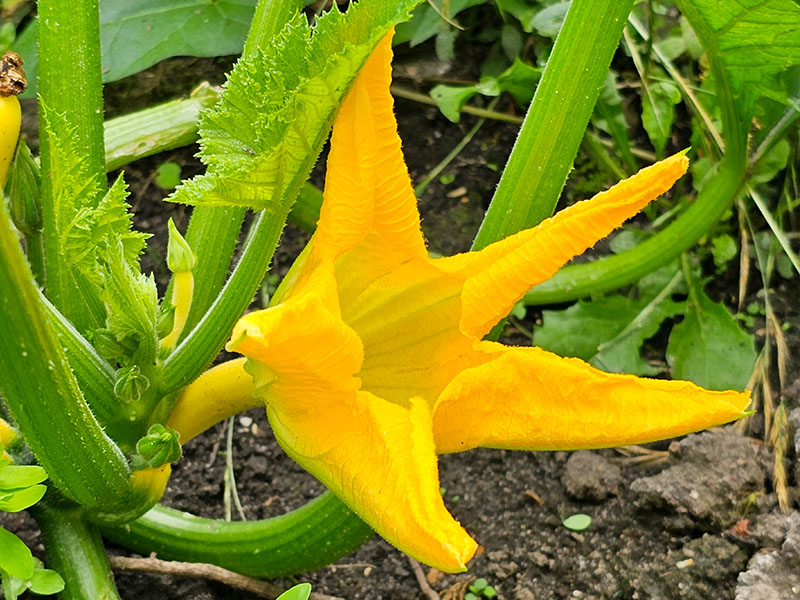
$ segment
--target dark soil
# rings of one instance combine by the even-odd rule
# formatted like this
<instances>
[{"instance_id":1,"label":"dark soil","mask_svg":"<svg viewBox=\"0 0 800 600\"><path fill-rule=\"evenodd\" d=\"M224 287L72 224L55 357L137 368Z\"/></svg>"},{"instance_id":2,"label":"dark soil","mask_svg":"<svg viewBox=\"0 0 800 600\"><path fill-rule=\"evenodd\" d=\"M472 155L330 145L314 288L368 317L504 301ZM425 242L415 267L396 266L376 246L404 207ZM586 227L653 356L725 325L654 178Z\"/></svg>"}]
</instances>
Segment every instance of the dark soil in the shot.
<instances>
[{"instance_id":1,"label":"dark soil","mask_svg":"<svg viewBox=\"0 0 800 600\"><path fill-rule=\"evenodd\" d=\"M770 482L774 458L762 443L728 429L652 446L631 457L620 451L534 453L482 450L440 458L441 481L447 506L482 546L466 574L446 575L424 568L432 587L446 600L462 599L468 582L484 576L503 599L526 600L555 598L774 599L800 597L800 587L792 587L791 573L800 570L798 513L781 513ZM430 249L445 255L468 249L515 138L516 126L488 123L444 172L452 181L434 181L419 201ZM299 506L323 491L323 487L283 454L274 441L262 410L236 417L233 450L238 491L248 520L278 515ZM424 599L407 557L377 537L339 563L295 579L312 582L315 592L351 599ZM224 444L221 425L185 447L183 459L177 463L164 500L167 505L209 517L223 517ZM172 159L184 166L184 176L200 171L191 147L142 161L124 170L137 204L137 226L156 235L144 263L161 278L166 220L172 215L183 229L189 215L186 208L159 202L167 193L154 185L152 176L159 163ZM406 156L413 179L418 183L461 139L475 122L467 115L458 126L446 121L435 109L399 99L397 109ZM247 599L255 597L206 581L120 573L116 574L123 599ZM800 353L798 305L787 299L800 295L797 277L774 290L779 320L794 324L788 333L790 356ZM114 114L142 105L138 96L125 100L137 84L128 80L108 89ZM301 247L306 235L289 227L273 268L280 274L290 265L292 250ZM20 515L4 515L1 523L36 546L35 524ZM784 398L788 411L800 407L800 372L791 364ZM397 72L418 75L427 68L426 57L415 55L398 62ZM578 533L564 527L562 519L578 512L592 516L591 527ZM186 91L199 81L207 63L193 62ZM720 299L736 297L735 275L718 294ZM605 177L579 156L578 169ZM789 465L790 485L797 484L795 470ZM413 88L414 80L398 78L399 84ZM793 440L789 458L795 461Z\"/></svg>"}]
</instances>

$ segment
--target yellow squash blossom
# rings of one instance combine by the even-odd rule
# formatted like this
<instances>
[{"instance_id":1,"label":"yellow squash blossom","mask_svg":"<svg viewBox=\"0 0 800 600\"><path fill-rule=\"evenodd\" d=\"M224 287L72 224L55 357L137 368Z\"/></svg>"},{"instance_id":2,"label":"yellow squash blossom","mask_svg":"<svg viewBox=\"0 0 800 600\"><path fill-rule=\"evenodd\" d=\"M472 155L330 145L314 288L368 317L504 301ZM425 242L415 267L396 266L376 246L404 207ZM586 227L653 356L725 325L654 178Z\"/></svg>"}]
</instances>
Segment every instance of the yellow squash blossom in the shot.
<instances>
[{"instance_id":1,"label":"yellow squash blossom","mask_svg":"<svg viewBox=\"0 0 800 600\"><path fill-rule=\"evenodd\" d=\"M481 447L539 450L594 448L646 442L676 436L740 418L750 398L746 393L707 391L689 382L655 380L602 372L577 359L563 358L534 347L512 347L481 340L531 287L551 277L566 261L585 250L666 190L686 171L687 161L681 154L662 161L588 201L578 203L539 225L475 252L432 260L425 249L415 197L401 151L390 93L391 45L387 36L366 64L341 108L333 129L323 207L316 233L283 282L268 309L248 314L237 323L227 349L244 354L254 382L242 378L241 360L221 367L224 379L232 382L228 394L254 393L265 405L277 439L288 454L328 487L388 541L419 560L445 571L462 571L478 546L442 504L436 455ZM227 414L237 402L228 400L211 419ZM193 425L172 423L185 431Z\"/></svg>"}]
</instances>

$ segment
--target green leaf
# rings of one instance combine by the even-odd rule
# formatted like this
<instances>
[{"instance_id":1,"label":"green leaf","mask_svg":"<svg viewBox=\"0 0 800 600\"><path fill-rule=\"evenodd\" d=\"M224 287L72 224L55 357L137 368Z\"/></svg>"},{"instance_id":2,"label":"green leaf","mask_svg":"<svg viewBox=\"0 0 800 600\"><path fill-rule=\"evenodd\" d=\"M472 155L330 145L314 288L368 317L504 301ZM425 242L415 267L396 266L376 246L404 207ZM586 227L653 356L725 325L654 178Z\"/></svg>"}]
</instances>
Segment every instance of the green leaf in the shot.
<instances>
[{"instance_id":1,"label":"green leaf","mask_svg":"<svg viewBox=\"0 0 800 600\"><path fill-rule=\"evenodd\" d=\"M683 0L678 4L709 51L709 44L729 75L733 91L742 114L747 114L755 97L761 95L768 96L785 103L786 97L779 80L779 75L789 67L800 63L800 4L795 0Z\"/></svg>"},{"instance_id":2,"label":"green leaf","mask_svg":"<svg viewBox=\"0 0 800 600\"><path fill-rule=\"evenodd\" d=\"M672 369L672 375L678 379L686 379L704 387L715 390L744 389L750 377L756 358L753 337L742 329L724 305L712 301L698 285L690 294L685 319L672 330L667 350L667 359Z\"/></svg>"},{"instance_id":3,"label":"green leaf","mask_svg":"<svg viewBox=\"0 0 800 600\"><path fill-rule=\"evenodd\" d=\"M307 583L302 583L294 586L280 595L276 600L308 600L311 592L311 585Z\"/></svg>"},{"instance_id":4,"label":"green leaf","mask_svg":"<svg viewBox=\"0 0 800 600\"><path fill-rule=\"evenodd\" d=\"M658 156L663 156L664 148L670 135L675 113L675 105L681 101L681 94L679 88L671 82L661 81L644 86L642 94L642 123Z\"/></svg>"},{"instance_id":5,"label":"green leaf","mask_svg":"<svg viewBox=\"0 0 800 600\"><path fill-rule=\"evenodd\" d=\"M33 575L30 580L29 587L30 591L39 595L50 595L58 593L64 589L65 585L64 581L60 575L55 571L48 569L40 568L36 568Z\"/></svg>"},{"instance_id":6,"label":"green leaf","mask_svg":"<svg viewBox=\"0 0 800 600\"><path fill-rule=\"evenodd\" d=\"M592 520L591 516L582 513L578 513L570 516L563 520L562 523L567 529L574 531L582 531L591 526Z\"/></svg>"},{"instance_id":7,"label":"green leaf","mask_svg":"<svg viewBox=\"0 0 800 600\"><path fill-rule=\"evenodd\" d=\"M555 39L560 30L570 6L571 2L558 2L538 11L528 24L527 27L523 22L523 27L528 31L535 31L541 36Z\"/></svg>"},{"instance_id":8,"label":"green leaf","mask_svg":"<svg viewBox=\"0 0 800 600\"><path fill-rule=\"evenodd\" d=\"M359 70L377 43L390 27L407 18L410 11L420 0L403 0L391 2L360 2L350 7L345 17L334 4L332 10L319 18L313 30L307 24L303 15L296 15L266 49L262 47L254 57L240 60L230 75L220 103L213 109L205 113L200 123L201 145L200 157L208 167L208 172L185 183L168 199L188 204L235 205L285 214L308 175L332 123L335 112Z\"/></svg>"},{"instance_id":9,"label":"green leaf","mask_svg":"<svg viewBox=\"0 0 800 600\"><path fill-rule=\"evenodd\" d=\"M461 111L464 105L473 97L479 93L477 86L455 86L442 84L438 84L431 89L430 94L431 98L435 101L442 114L453 123L457 123L460 121Z\"/></svg>"},{"instance_id":10,"label":"green leaf","mask_svg":"<svg viewBox=\"0 0 800 600\"><path fill-rule=\"evenodd\" d=\"M183 0L179 2L165 2L161 0L100 0L100 28L104 82L111 82L143 70L166 58L174 56L192 56L205 57L240 54L252 17L257 0ZM17 39L14 48L24 59L29 82L28 95L34 95L36 90L37 55L36 40L38 27L34 20Z\"/></svg>"},{"instance_id":11,"label":"green leaf","mask_svg":"<svg viewBox=\"0 0 800 600\"><path fill-rule=\"evenodd\" d=\"M659 371L641 357L640 349L645 340L653 336L664 320L683 311L685 305L668 298L677 281L674 277L665 283L655 297L635 299L619 295L611 295L588 301L581 301L564 311L542 311L543 325L535 329L534 341L536 345L560 355L578 357L607 372L628 373L640 375L653 375Z\"/></svg>"},{"instance_id":12,"label":"green leaf","mask_svg":"<svg viewBox=\"0 0 800 600\"><path fill-rule=\"evenodd\" d=\"M33 558L30 551L24 543L12 533L1 527L0 528L0 570L5 572L12 576L27 579L33 575L34 567Z\"/></svg>"},{"instance_id":13,"label":"green leaf","mask_svg":"<svg viewBox=\"0 0 800 600\"><path fill-rule=\"evenodd\" d=\"M451 27L439 13L445 14L451 21L462 11L479 4L483 4L486 0L452 0L443 3L442 0L433 0L439 9L438 13L430 4L425 4L414 11L413 16L410 20L397 26L394 44L408 43L412 48L424 42L440 33L443 27Z\"/></svg>"},{"instance_id":14,"label":"green leaf","mask_svg":"<svg viewBox=\"0 0 800 600\"><path fill-rule=\"evenodd\" d=\"M494 0L501 11L501 12L510 14L518 20L526 33L531 33L533 29L531 23L538 12L540 8L525 0Z\"/></svg>"},{"instance_id":15,"label":"green leaf","mask_svg":"<svg viewBox=\"0 0 800 600\"><path fill-rule=\"evenodd\" d=\"M488 581L484 578L479 578L474 581L472 585L469 586L469 590L475 593L479 593L483 591L486 587L488 585Z\"/></svg>"},{"instance_id":16,"label":"green leaf","mask_svg":"<svg viewBox=\"0 0 800 600\"><path fill-rule=\"evenodd\" d=\"M0 463L0 490L8 490L24 488L40 483L46 480L48 476L42 467L34 465L8 465L4 466Z\"/></svg>"},{"instance_id":17,"label":"green leaf","mask_svg":"<svg viewBox=\"0 0 800 600\"><path fill-rule=\"evenodd\" d=\"M790 153L790 143L785 139L781 139L758 161L753 169L749 178L749 182L753 184L765 183L773 179L777 173L783 170L787 165Z\"/></svg>"},{"instance_id":18,"label":"green leaf","mask_svg":"<svg viewBox=\"0 0 800 600\"><path fill-rule=\"evenodd\" d=\"M128 193L121 174L95 208L85 206L78 211L61 235L63 247L68 258L67 262L79 270L99 288L102 284L102 263L107 261L107 255L116 251L117 246L121 245L126 264L138 271L138 259L145 246L145 242L150 236L144 233L132 231L132 217L126 200Z\"/></svg>"},{"instance_id":19,"label":"green leaf","mask_svg":"<svg viewBox=\"0 0 800 600\"><path fill-rule=\"evenodd\" d=\"M500 90L508 92L513 96L515 100L521 107L525 107L530 103L542 74L542 69L533 67L522 61L517 57L511 66L505 71L497 77L497 84Z\"/></svg>"},{"instance_id":20,"label":"green leaf","mask_svg":"<svg viewBox=\"0 0 800 600\"><path fill-rule=\"evenodd\" d=\"M0 511L12 513L27 509L37 503L43 497L47 490L47 487L43 485L34 485L32 486L6 493L0 489Z\"/></svg>"},{"instance_id":21,"label":"green leaf","mask_svg":"<svg viewBox=\"0 0 800 600\"><path fill-rule=\"evenodd\" d=\"M555 2L543 8L536 3L525 0L496 0L498 7L504 12L512 15L519 21L525 33L531 33L535 31L539 35L553 39L557 36L569 8L571 2Z\"/></svg>"},{"instance_id":22,"label":"green leaf","mask_svg":"<svg viewBox=\"0 0 800 600\"><path fill-rule=\"evenodd\" d=\"M455 123L460 122L460 114L463 107L473 96L480 94L490 97L498 96L503 90L511 93L517 103L523 107L530 103L541 75L541 69L532 67L516 58L514 63L496 78L487 76L482 78L479 84L468 86L457 86L438 84L430 91L430 95L446 118Z\"/></svg>"},{"instance_id":23,"label":"green leaf","mask_svg":"<svg viewBox=\"0 0 800 600\"><path fill-rule=\"evenodd\" d=\"M106 327L123 346L133 344L135 350L126 362L144 365L151 365L155 363L158 347L157 323L158 319L158 296L154 277L145 275L131 267L123 242L119 241L115 247L108 248L104 253L102 274L103 278L102 297L107 309Z\"/></svg>"},{"instance_id":24,"label":"green leaf","mask_svg":"<svg viewBox=\"0 0 800 600\"><path fill-rule=\"evenodd\" d=\"M180 181L181 168L179 164L173 161L169 161L161 164L156 171L155 182L160 188L171 190L175 188L179 185Z\"/></svg>"},{"instance_id":25,"label":"green leaf","mask_svg":"<svg viewBox=\"0 0 800 600\"><path fill-rule=\"evenodd\" d=\"M69 255L71 264L79 262L80 258L73 257L71 253L72 247L68 245L72 227L82 227L83 215L95 207L102 187L99 179L89 172L87 161L80 153L73 140L75 136L75 129L68 121L65 116L50 109L43 101L40 105L40 110L43 114L43 133L51 139L51 160L52 171L49 175L52 179L53 196L55 200L56 225L60 241Z\"/></svg>"},{"instance_id":26,"label":"green leaf","mask_svg":"<svg viewBox=\"0 0 800 600\"><path fill-rule=\"evenodd\" d=\"M724 270L728 262L738 255L738 247L733 237L728 234L722 234L715 237L711 240L712 245L711 250L713 259L716 266L719 271Z\"/></svg>"},{"instance_id":27,"label":"green leaf","mask_svg":"<svg viewBox=\"0 0 800 600\"><path fill-rule=\"evenodd\" d=\"M95 259L95 239L105 231L105 227L97 228L96 209L106 182L100 180L102 173L94 174L90 171L87 158L79 152L75 142L76 130L67 120L66 116L51 109L42 100L40 104L42 136L48 138L51 194L52 206L44 205L49 212L45 216L45 223L50 223L48 235L56 241L60 255L59 267L51 267L45 271L45 286L48 297L62 312L69 315L77 329L84 334L101 323L105 316L102 302L99 297L99 275Z\"/></svg>"}]
</instances>

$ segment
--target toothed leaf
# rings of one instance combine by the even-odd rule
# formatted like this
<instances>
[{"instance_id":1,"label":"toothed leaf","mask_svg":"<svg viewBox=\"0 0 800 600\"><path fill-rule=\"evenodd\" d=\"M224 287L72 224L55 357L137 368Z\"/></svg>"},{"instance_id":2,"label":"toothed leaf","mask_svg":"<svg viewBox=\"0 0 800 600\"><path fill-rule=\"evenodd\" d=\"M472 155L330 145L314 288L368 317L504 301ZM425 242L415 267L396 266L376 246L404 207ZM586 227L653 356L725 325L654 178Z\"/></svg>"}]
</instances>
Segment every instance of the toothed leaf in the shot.
<instances>
[{"instance_id":1,"label":"toothed leaf","mask_svg":"<svg viewBox=\"0 0 800 600\"><path fill-rule=\"evenodd\" d=\"M800 4L795 0L681 0L677 3L702 42L707 52L716 54L724 65L743 114L747 114L753 100L760 95L768 96L783 103L788 103L785 87L780 81L780 75L790 67L800 64Z\"/></svg>"},{"instance_id":2,"label":"toothed leaf","mask_svg":"<svg viewBox=\"0 0 800 600\"><path fill-rule=\"evenodd\" d=\"M124 245L121 240L114 248L110 248L104 257L102 298L105 303L108 315L106 323L109 332L121 343L135 347L129 362L139 364L151 364L155 362L158 347L157 329L158 299L154 277L148 277L132 268L126 257Z\"/></svg>"},{"instance_id":3,"label":"toothed leaf","mask_svg":"<svg viewBox=\"0 0 800 600\"><path fill-rule=\"evenodd\" d=\"M207 173L185 183L168 199L187 204L238 205L285 215L302 184L307 178L331 126L335 112L358 72L376 44L392 26L407 19L411 10L420 0L364 0L350 6L345 16L334 4L332 10L318 18L316 26L310 28L301 14L292 18L271 44L252 57L240 60L230 75L221 102L203 117L200 124L201 158L208 167Z\"/></svg>"},{"instance_id":4,"label":"toothed leaf","mask_svg":"<svg viewBox=\"0 0 800 600\"><path fill-rule=\"evenodd\" d=\"M125 262L131 267L138 271L138 259L150 235L132 230L132 216L128 211L127 190L121 174L95 208L85 207L80 209L62 235L62 243L70 264L82 271L93 283L100 285L102 277L102 272L98 265L102 255L108 252L110 248L115 248L118 243L122 245Z\"/></svg>"}]
</instances>

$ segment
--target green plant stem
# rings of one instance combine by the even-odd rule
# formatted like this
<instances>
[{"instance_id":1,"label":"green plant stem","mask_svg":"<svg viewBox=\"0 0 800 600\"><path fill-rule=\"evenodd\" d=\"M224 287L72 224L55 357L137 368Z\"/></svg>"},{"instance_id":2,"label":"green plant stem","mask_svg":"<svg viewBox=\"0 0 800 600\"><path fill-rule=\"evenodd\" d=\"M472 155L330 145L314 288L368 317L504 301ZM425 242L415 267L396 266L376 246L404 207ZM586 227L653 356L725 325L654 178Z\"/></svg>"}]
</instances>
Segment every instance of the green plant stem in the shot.
<instances>
[{"instance_id":1,"label":"green plant stem","mask_svg":"<svg viewBox=\"0 0 800 600\"><path fill-rule=\"evenodd\" d=\"M188 98L171 101L130 114L107 120L104 125L105 149L105 169L111 171L140 158L190 144L197 140L197 125L201 111L214 105L220 97L220 91L204 81L194 89Z\"/></svg>"},{"instance_id":2,"label":"green plant stem","mask_svg":"<svg viewBox=\"0 0 800 600\"><path fill-rule=\"evenodd\" d=\"M94 0L38 0L39 46L39 94L49 107L57 112L67 114L71 124L75 129L75 146L86 158L91 173L103 174L105 170L103 139L103 111L98 2Z\"/></svg>"},{"instance_id":3,"label":"green plant stem","mask_svg":"<svg viewBox=\"0 0 800 600\"><path fill-rule=\"evenodd\" d=\"M39 92L41 100L52 111L65 115L74 130L73 142L77 151L85 160L90 177L105 182L103 138L103 115L98 0L77 0L71 3L60 0L40 0L38 4L39 20ZM51 301L82 331L97 323L97 311L87 310L87 301L83 298L64 254L58 229L61 216L63 199L54 197L53 185L52 140L48 136L40 110L40 148L42 171L42 189L44 286Z\"/></svg>"},{"instance_id":4,"label":"green plant stem","mask_svg":"<svg viewBox=\"0 0 800 600\"><path fill-rule=\"evenodd\" d=\"M119 449L101 428L84 399L51 322L11 224L6 208L0 202L0 279L4 287L0 304L0 393L32 451L53 481L68 497L85 506L98 506L119 500L127 493L129 472L127 462Z\"/></svg>"},{"instance_id":5,"label":"green plant stem","mask_svg":"<svg viewBox=\"0 0 800 600\"><path fill-rule=\"evenodd\" d=\"M461 112L474 115L482 118L500 121L515 124L521 124L523 119L517 116L482 108L467 105L461 108ZM436 106L436 102L428 95L410 90L397 85L392 85L390 89L393 96L433 106Z\"/></svg>"},{"instance_id":6,"label":"green plant stem","mask_svg":"<svg viewBox=\"0 0 800 600\"><path fill-rule=\"evenodd\" d=\"M663 230L630 250L590 263L571 266L562 269L552 278L536 287L525 296L525 303L531 305L556 303L576 299L594 293L601 293L630 283L671 261L698 241L707 232L741 192L746 179L747 163L747 135L754 105L751 98L736 98L716 44L715 33L710 30L689 1L679 0L679 7L695 29L706 50L715 84L723 127L725 153L714 175L705 184L692 205Z\"/></svg>"},{"instance_id":7,"label":"green plant stem","mask_svg":"<svg viewBox=\"0 0 800 600\"><path fill-rule=\"evenodd\" d=\"M573 0L566 17L491 204L473 245L473 249L480 249L493 242L538 223L551 216L582 139L634 0Z\"/></svg>"},{"instance_id":8,"label":"green plant stem","mask_svg":"<svg viewBox=\"0 0 800 600\"><path fill-rule=\"evenodd\" d=\"M65 581L65 589L59 596L60 600L119 600L120 596L117 591L102 539L97 529L82 517L79 510L49 506L47 502L43 502L31 509L41 529L44 543L47 551L48 567L58 572Z\"/></svg>"},{"instance_id":9,"label":"green plant stem","mask_svg":"<svg viewBox=\"0 0 800 600\"><path fill-rule=\"evenodd\" d=\"M257 217L248 236L241 258L230 278L220 292L234 250L245 211L239 208L197 206L194 211L186 236L187 242L201 259L193 271L196 290L185 328L183 340L165 362L163 368L164 393L169 393L186 385L209 364L221 349L233 325L249 304L265 275L286 219L261 212ZM256 8L251 29L245 44L245 52L253 53L260 46L268 43L293 14L304 6L300 0L260 0Z\"/></svg>"},{"instance_id":10,"label":"green plant stem","mask_svg":"<svg viewBox=\"0 0 800 600\"><path fill-rule=\"evenodd\" d=\"M169 394L187 385L212 362L222 348L236 322L248 307L265 276L285 223L277 219L272 214L261 212L257 216L244 245L241 258L216 300L197 324L162 365L162 394Z\"/></svg>"},{"instance_id":11,"label":"green plant stem","mask_svg":"<svg viewBox=\"0 0 800 600\"><path fill-rule=\"evenodd\" d=\"M103 427L107 427L120 418L119 401L114 393L114 369L99 356L94 348L50 302L41 294L41 299L47 312L51 323L65 352L78 384L95 416Z\"/></svg>"},{"instance_id":12,"label":"green plant stem","mask_svg":"<svg viewBox=\"0 0 800 600\"><path fill-rule=\"evenodd\" d=\"M771 231L798 274L800 274L800 259L792 249L791 244L780 226L771 213L766 203L756 191L748 186L747 191L751 197L767 223Z\"/></svg>"},{"instance_id":13,"label":"green plant stem","mask_svg":"<svg viewBox=\"0 0 800 600\"><path fill-rule=\"evenodd\" d=\"M261 521L231 522L201 518L187 513L157 506L137 520L126 525L102 526L103 535L144 555L155 551L161 559L211 563L245 575L264 578L292 575L318 568L331 563L357 548L373 535L372 530L357 517L329 491L302 507L284 515Z\"/></svg>"},{"instance_id":14,"label":"green plant stem","mask_svg":"<svg viewBox=\"0 0 800 600\"><path fill-rule=\"evenodd\" d=\"M767 134L755 150L750 159L751 167L755 165L773 148L776 143L783 139L789 129L800 117L800 109L793 107L789 107L784 113L777 123Z\"/></svg>"},{"instance_id":15,"label":"green plant stem","mask_svg":"<svg viewBox=\"0 0 800 600\"><path fill-rule=\"evenodd\" d=\"M185 238L200 259L193 272L195 283L195 293L184 330L184 338L202 320L219 294L229 269L246 210L236 207L199 206L194 209ZM260 0L256 7L250 31L244 45L243 59L249 57L262 45L266 45L295 12L303 8L303 0Z\"/></svg>"}]
</instances>

